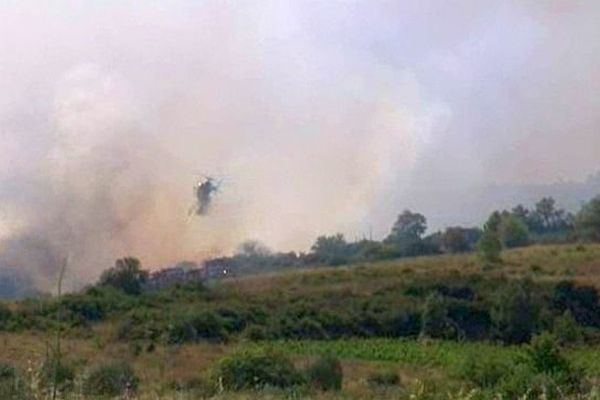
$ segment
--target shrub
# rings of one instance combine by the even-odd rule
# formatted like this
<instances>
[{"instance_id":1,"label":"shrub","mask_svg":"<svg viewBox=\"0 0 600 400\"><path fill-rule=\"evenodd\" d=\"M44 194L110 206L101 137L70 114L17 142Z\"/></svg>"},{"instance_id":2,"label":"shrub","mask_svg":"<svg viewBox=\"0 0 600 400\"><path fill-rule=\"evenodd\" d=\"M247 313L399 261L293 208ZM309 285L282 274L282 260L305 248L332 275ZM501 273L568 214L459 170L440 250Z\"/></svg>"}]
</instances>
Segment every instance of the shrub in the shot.
<instances>
[{"instance_id":1,"label":"shrub","mask_svg":"<svg viewBox=\"0 0 600 400\"><path fill-rule=\"evenodd\" d=\"M16 370L12 365L2 362L0 362L0 380L13 379L17 376L17 374Z\"/></svg>"},{"instance_id":2,"label":"shrub","mask_svg":"<svg viewBox=\"0 0 600 400\"><path fill-rule=\"evenodd\" d=\"M225 329L223 320L216 314L210 311L203 311L177 318L168 328L167 335L167 342L170 344L176 344L194 341L198 341L204 339L218 341L224 341L227 337L227 333Z\"/></svg>"},{"instance_id":3,"label":"shrub","mask_svg":"<svg viewBox=\"0 0 600 400\"><path fill-rule=\"evenodd\" d=\"M535 296L534 286L527 281L506 285L500 289L493 300L490 311L495 331L497 338L506 343L513 344L527 343L538 328L540 309L540 305Z\"/></svg>"},{"instance_id":4,"label":"shrub","mask_svg":"<svg viewBox=\"0 0 600 400\"><path fill-rule=\"evenodd\" d=\"M6 329L10 320L12 316L12 313L10 309L4 304L0 303L0 330Z\"/></svg>"},{"instance_id":5,"label":"shrub","mask_svg":"<svg viewBox=\"0 0 600 400\"><path fill-rule=\"evenodd\" d=\"M508 363L500 360L495 357L478 357L474 356L465 360L459 368L457 372L458 377L468 381L480 388L487 389L493 388L506 376L510 373L511 367Z\"/></svg>"},{"instance_id":6,"label":"shrub","mask_svg":"<svg viewBox=\"0 0 600 400\"><path fill-rule=\"evenodd\" d=\"M580 387L582 372L573 367L569 361L563 355L561 349L555 337L548 333L544 333L533 338L530 345L526 348L526 360L533 370L538 374L539 384L542 390L549 391L547 390L557 391L557 395L561 392L572 392Z\"/></svg>"},{"instance_id":7,"label":"shrub","mask_svg":"<svg viewBox=\"0 0 600 400\"><path fill-rule=\"evenodd\" d=\"M56 385L56 389L61 392L69 390L73 387L73 383L75 378L75 372L72 367L56 359L50 358L45 360L41 370L41 381L44 386L51 389Z\"/></svg>"},{"instance_id":8,"label":"shrub","mask_svg":"<svg viewBox=\"0 0 600 400\"><path fill-rule=\"evenodd\" d=\"M564 281L557 284L554 290L552 302L553 302L553 308L561 313L568 310L576 321L582 325L600 327L600 308L598 292L593 286L575 286L572 282Z\"/></svg>"},{"instance_id":9,"label":"shrub","mask_svg":"<svg viewBox=\"0 0 600 400\"><path fill-rule=\"evenodd\" d=\"M501 261L500 254L502 246L498 235L495 231L486 230L483 233L477 244L477 247L481 257L485 262L496 263Z\"/></svg>"},{"instance_id":10,"label":"shrub","mask_svg":"<svg viewBox=\"0 0 600 400\"><path fill-rule=\"evenodd\" d=\"M269 339L270 336L269 333L265 327L261 325L252 324L247 327L244 331L244 335L248 340L255 341L261 341Z\"/></svg>"},{"instance_id":11,"label":"shrub","mask_svg":"<svg viewBox=\"0 0 600 400\"><path fill-rule=\"evenodd\" d=\"M284 388L299 385L304 381L301 374L296 369L290 360L280 353L267 350L253 350L239 353L226 357L219 361L213 373L214 382L227 390L259 389L266 387L275 387Z\"/></svg>"},{"instance_id":12,"label":"shrub","mask_svg":"<svg viewBox=\"0 0 600 400\"><path fill-rule=\"evenodd\" d=\"M600 196L597 196L584 205L576 216L575 221L575 227L579 237L586 240L596 241L600 241Z\"/></svg>"},{"instance_id":13,"label":"shrub","mask_svg":"<svg viewBox=\"0 0 600 400\"><path fill-rule=\"evenodd\" d=\"M531 368L527 365L522 363L517 363L511 368L509 373L503 375L494 388L493 391L499 394L501 399L533 399L537 398L533 392L533 383L535 380L535 375Z\"/></svg>"},{"instance_id":14,"label":"shrub","mask_svg":"<svg viewBox=\"0 0 600 400\"><path fill-rule=\"evenodd\" d=\"M0 399L21 400L26 400L30 398L27 388L23 381L21 380L17 371L12 365L0 361Z\"/></svg>"},{"instance_id":15,"label":"shrub","mask_svg":"<svg viewBox=\"0 0 600 400\"><path fill-rule=\"evenodd\" d=\"M448 308L447 301L440 295L436 292L432 292L427 298L423 306L421 321L421 336L431 338L442 338L446 339L455 338L458 332L456 330L454 325L448 316Z\"/></svg>"},{"instance_id":16,"label":"shrub","mask_svg":"<svg viewBox=\"0 0 600 400\"><path fill-rule=\"evenodd\" d=\"M396 372L392 370L386 370L384 371L380 371L372 372L367 378L367 382L369 386L376 387L381 387L396 386L401 384L400 378Z\"/></svg>"},{"instance_id":17,"label":"shrub","mask_svg":"<svg viewBox=\"0 0 600 400\"><path fill-rule=\"evenodd\" d=\"M566 310L562 315L555 318L553 322L553 333L558 341L561 345L573 344L581 342L582 338L582 331L570 312L571 311Z\"/></svg>"},{"instance_id":18,"label":"shrub","mask_svg":"<svg viewBox=\"0 0 600 400\"><path fill-rule=\"evenodd\" d=\"M96 396L117 396L127 392L136 392L139 382L139 380L128 363L116 361L98 365L91 369L83 384L83 390L85 394Z\"/></svg>"},{"instance_id":19,"label":"shrub","mask_svg":"<svg viewBox=\"0 0 600 400\"><path fill-rule=\"evenodd\" d=\"M335 357L331 355L326 355L321 357L312 364L308 366L305 372L307 379L311 386L317 389L326 391L335 390L340 390L342 386L343 376L343 371L340 361Z\"/></svg>"},{"instance_id":20,"label":"shrub","mask_svg":"<svg viewBox=\"0 0 600 400\"><path fill-rule=\"evenodd\" d=\"M296 339L309 339L318 340L327 338L327 334L320 323L316 319L305 317L298 320L288 319L282 329L284 337Z\"/></svg>"},{"instance_id":21,"label":"shrub","mask_svg":"<svg viewBox=\"0 0 600 400\"><path fill-rule=\"evenodd\" d=\"M560 348L557 341L554 336L546 332L533 338L530 345L526 349L526 353L527 359L535 371L540 373L555 374L571 373L571 367L566 358L562 356Z\"/></svg>"}]
</instances>

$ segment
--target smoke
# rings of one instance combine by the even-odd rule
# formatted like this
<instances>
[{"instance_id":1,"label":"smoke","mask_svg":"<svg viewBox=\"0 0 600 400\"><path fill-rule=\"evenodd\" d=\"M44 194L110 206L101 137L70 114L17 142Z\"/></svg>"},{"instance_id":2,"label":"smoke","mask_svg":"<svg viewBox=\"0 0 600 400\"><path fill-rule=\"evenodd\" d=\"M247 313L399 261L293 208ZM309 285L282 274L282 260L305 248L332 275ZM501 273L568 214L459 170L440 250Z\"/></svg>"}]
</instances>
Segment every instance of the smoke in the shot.
<instances>
[{"instance_id":1,"label":"smoke","mask_svg":"<svg viewBox=\"0 0 600 400\"><path fill-rule=\"evenodd\" d=\"M462 203L487 185L547 183L557 179L581 179L597 168L600 145L597 129L600 101L598 21L600 7L592 2L455 2L337 2L315 3L281 2L194 2L182 0L163 4L112 2L99 5L56 2L52 7L26 2L0 4L0 44L5 49L0 74L0 267L29 275L37 287L51 288L59 264L68 255L73 286L94 279L119 256L136 255L149 268L230 251L246 238L257 238L276 250L306 249L317 235L341 231L353 238L372 230L381 236L399 211L409 206L428 215L434 226L457 222L477 222L491 204L472 203L466 210ZM191 220L186 215L194 200L194 184L205 174L224 178L209 215Z\"/></svg>"}]
</instances>

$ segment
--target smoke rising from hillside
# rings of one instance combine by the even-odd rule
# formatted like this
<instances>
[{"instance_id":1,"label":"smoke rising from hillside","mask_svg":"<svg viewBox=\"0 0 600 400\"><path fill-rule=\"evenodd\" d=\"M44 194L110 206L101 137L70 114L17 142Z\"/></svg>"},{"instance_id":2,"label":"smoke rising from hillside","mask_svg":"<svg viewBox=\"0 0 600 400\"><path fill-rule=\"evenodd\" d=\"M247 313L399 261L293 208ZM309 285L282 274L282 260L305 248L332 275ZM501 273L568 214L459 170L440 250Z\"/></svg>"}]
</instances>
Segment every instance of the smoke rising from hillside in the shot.
<instances>
[{"instance_id":1,"label":"smoke rising from hillside","mask_svg":"<svg viewBox=\"0 0 600 400\"><path fill-rule=\"evenodd\" d=\"M51 7L25 2L0 5L0 43L5 50L0 75L0 267L30 272L39 287L49 287L55 278L57 264L69 254L73 282L92 280L118 256L136 255L149 267L231 251L243 239L258 238L276 249L306 249L318 234L342 231L352 238L373 228L378 236L388 230L392 217L407 206L427 214L434 225L477 222L491 204L461 205L465 197L491 182L501 184L550 182L557 179L581 179L598 167L600 90L599 6L591 3L524 1L488 3L461 1L451 5L438 2L262 2L255 4L180 1L161 4L109 2L102 5L57 3ZM189 220L186 213L194 200L193 186L204 173L223 177L223 185L209 217Z\"/></svg>"}]
</instances>

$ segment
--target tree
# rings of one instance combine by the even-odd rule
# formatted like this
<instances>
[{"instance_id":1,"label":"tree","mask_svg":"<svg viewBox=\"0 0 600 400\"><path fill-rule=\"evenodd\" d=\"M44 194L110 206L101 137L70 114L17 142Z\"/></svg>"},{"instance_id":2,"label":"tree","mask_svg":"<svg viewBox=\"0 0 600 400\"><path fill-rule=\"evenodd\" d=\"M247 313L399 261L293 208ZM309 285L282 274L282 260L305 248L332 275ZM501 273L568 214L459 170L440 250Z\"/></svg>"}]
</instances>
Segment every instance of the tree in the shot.
<instances>
[{"instance_id":1,"label":"tree","mask_svg":"<svg viewBox=\"0 0 600 400\"><path fill-rule=\"evenodd\" d=\"M414 213L406 209L402 214L399 215L391 230L391 232L385 240L386 243L394 246L399 254L403 256L409 256L421 254L423 250L422 236L425 232L427 228L426 218L421 213Z\"/></svg>"},{"instance_id":2,"label":"tree","mask_svg":"<svg viewBox=\"0 0 600 400\"><path fill-rule=\"evenodd\" d=\"M567 234L572 225L572 215L561 208L557 208L555 200L551 197L545 197L536 203L534 209L528 212L526 218L523 220L527 225L530 231L540 235L555 234L560 233ZM513 209L513 213L518 216L517 214L520 210Z\"/></svg>"},{"instance_id":3,"label":"tree","mask_svg":"<svg viewBox=\"0 0 600 400\"><path fill-rule=\"evenodd\" d=\"M481 235L481 231L477 228L448 227L440 237L441 246L443 251L454 253L466 252L472 249L479 239Z\"/></svg>"},{"instance_id":4,"label":"tree","mask_svg":"<svg viewBox=\"0 0 600 400\"><path fill-rule=\"evenodd\" d=\"M469 250L469 244L464 233L464 229L460 227L448 227L441 236L440 240L443 250L448 252L455 253L459 253L464 252Z\"/></svg>"},{"instance_id":5,"label":"tree","mask_svg":"<svg viewBox=\"0 0 600 400\"><path fill-rule=\"evenodd\" d=\"M497 233L486 229L483 233L478 243L478 250L480 254L484 261L489 262L497 262L501 261L500 255L502 246Z\"/></svg>"},{"instance_id":6,"label":"tree","mask_svg":"<svg viewBox=\"0 0 600 400\"><path fill-rule=\"evenodd\" d=\"M349 246L342 234L339 233L332 236L321 236L316 239L316 241L311 248L312 251L319 261L331 265L338 265L343 264L349 261L351 254L349 254Z\"/></svg>"},{"instance_id":7,"label":"tree","mask_svg":"<svg viewBox=\"0 0 600 400\"><path fill-rule=\"evenodd\" d=\"M477 244L477 247L480 254L484 261L489 262L497 262L501 261L500 254L502 248L502 244L500 240L499 231L502 220L501 213L497 212L492 213L485 224L483 232Z\"/></svg>"},{"instance_id":8,"label":"tree","mask_svg":"<svg viewBox=\"0 0 600 400\"><path fill-rule=\"evenodd\" d=\"M484 225L484 231L489 231L497 233L499 232L500 227L502 220L502 215L499 211L494 211L490 216Z\"/></svg>"},{"instance_id":9,"label":"tree","mask_svg":"<svg viewBox=\"0 0 600 400\"><path fill-rule=\"evenodd\" d=\"M529 209L528 209L521 204L519 204L511 210L511 213L518 218L524 223L527 224L530 217L530 213Z\"/></svg>"},{"instance_id":10,"label":"tree","mask_svg":"<svg viewBox=\"0 0 600 400\"><path fill-rule=\"evenodd\" d=\"M548 230L553 224L554 219L557 212L555 208L555 200L551 197L543 197L535 206L535 212L539 217L541 221L542 226L544 230Z\"/></svg>"},{"instance_id":11,"label":"tree","mask_svg":"<svg viewBox=\"0 0 600 400\"><path fill-rule=\"evenodd\" d=\"M141 269L141 264L138 259L131 257L125 257L116 261L115 266L103 272L99 280L99 285L104 286L111 286L131 295L137 295L141 293L142 287L148 276L148 272Z\"/></svg>"},{"instance_id":12,"label":"tree","mask_svg":"<svg viewBox=\"0 0 600 400\"><path fill-rule=\"evenodd\" d=\"M578 235L583 239L595 241L600 241L600 196L596 196L582 207L575 219L575 227Z\"/></svg>"},{"instance_id":13,"label":"tree","mask_svg":"<svg viewBox=\"0 0 600 400\"><path fill-rule=\"evenodd\" d=\"M525 246L529 243L529 234L526 224L514 215L508 214L503 216L500 225L499 230L501 241L505 247L509 248Z\"/></svg>"},{"instance_id":14,"label":"tree","mask_svg":"<svg viewBox=\"0 0 600 400\"><path fill-rule=\"evenodd\" d=\"M256 240L249 240L244 242L239 246L238 251L239 254L248 257L266 257L271 255L271 250L267 246L260 242Z\"/></svg>"}]
</instances>

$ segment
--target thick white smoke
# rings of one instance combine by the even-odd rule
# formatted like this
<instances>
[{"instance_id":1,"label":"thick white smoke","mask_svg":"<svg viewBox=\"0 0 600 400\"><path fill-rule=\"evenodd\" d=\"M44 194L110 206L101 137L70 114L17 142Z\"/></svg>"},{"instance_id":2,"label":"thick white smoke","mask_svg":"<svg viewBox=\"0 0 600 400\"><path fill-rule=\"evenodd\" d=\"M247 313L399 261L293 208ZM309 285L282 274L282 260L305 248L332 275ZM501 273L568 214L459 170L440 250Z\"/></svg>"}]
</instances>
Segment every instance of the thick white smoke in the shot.
<instances>
[{"instance_id":1,"label":"thick white smoke","mask_svg":"<svg viewBox=\"0 0 600 400\"><path fill-rule=\"evenodd\" d=\"M161 4L114 2L76 5L58 2L50 6L24 2L0 5L0 43L4 49L0 72L0 268L20 269L34 276L39 286L48 287L55 278L57 265L69 254L73 282L92 280L117 257L135 254L149 267L231 251L242 240L255 237L276 249L306 250L316 235L341 231L352 239L373 229L378 237L386 232L394 216L407 206L427 214L435 226L457 222L476 223L492 204L473 201L490 181L499 184L549 182L555 177L579 180L598 167L599 51L597 20L600 7L592 3L512 2L442 4L438 2L261 2L257 3L180 1ZM187 212L193 201L193 184L205 174L216 174L224 182L209 216L189 220Z\"/></svg>"}]
</instances>

